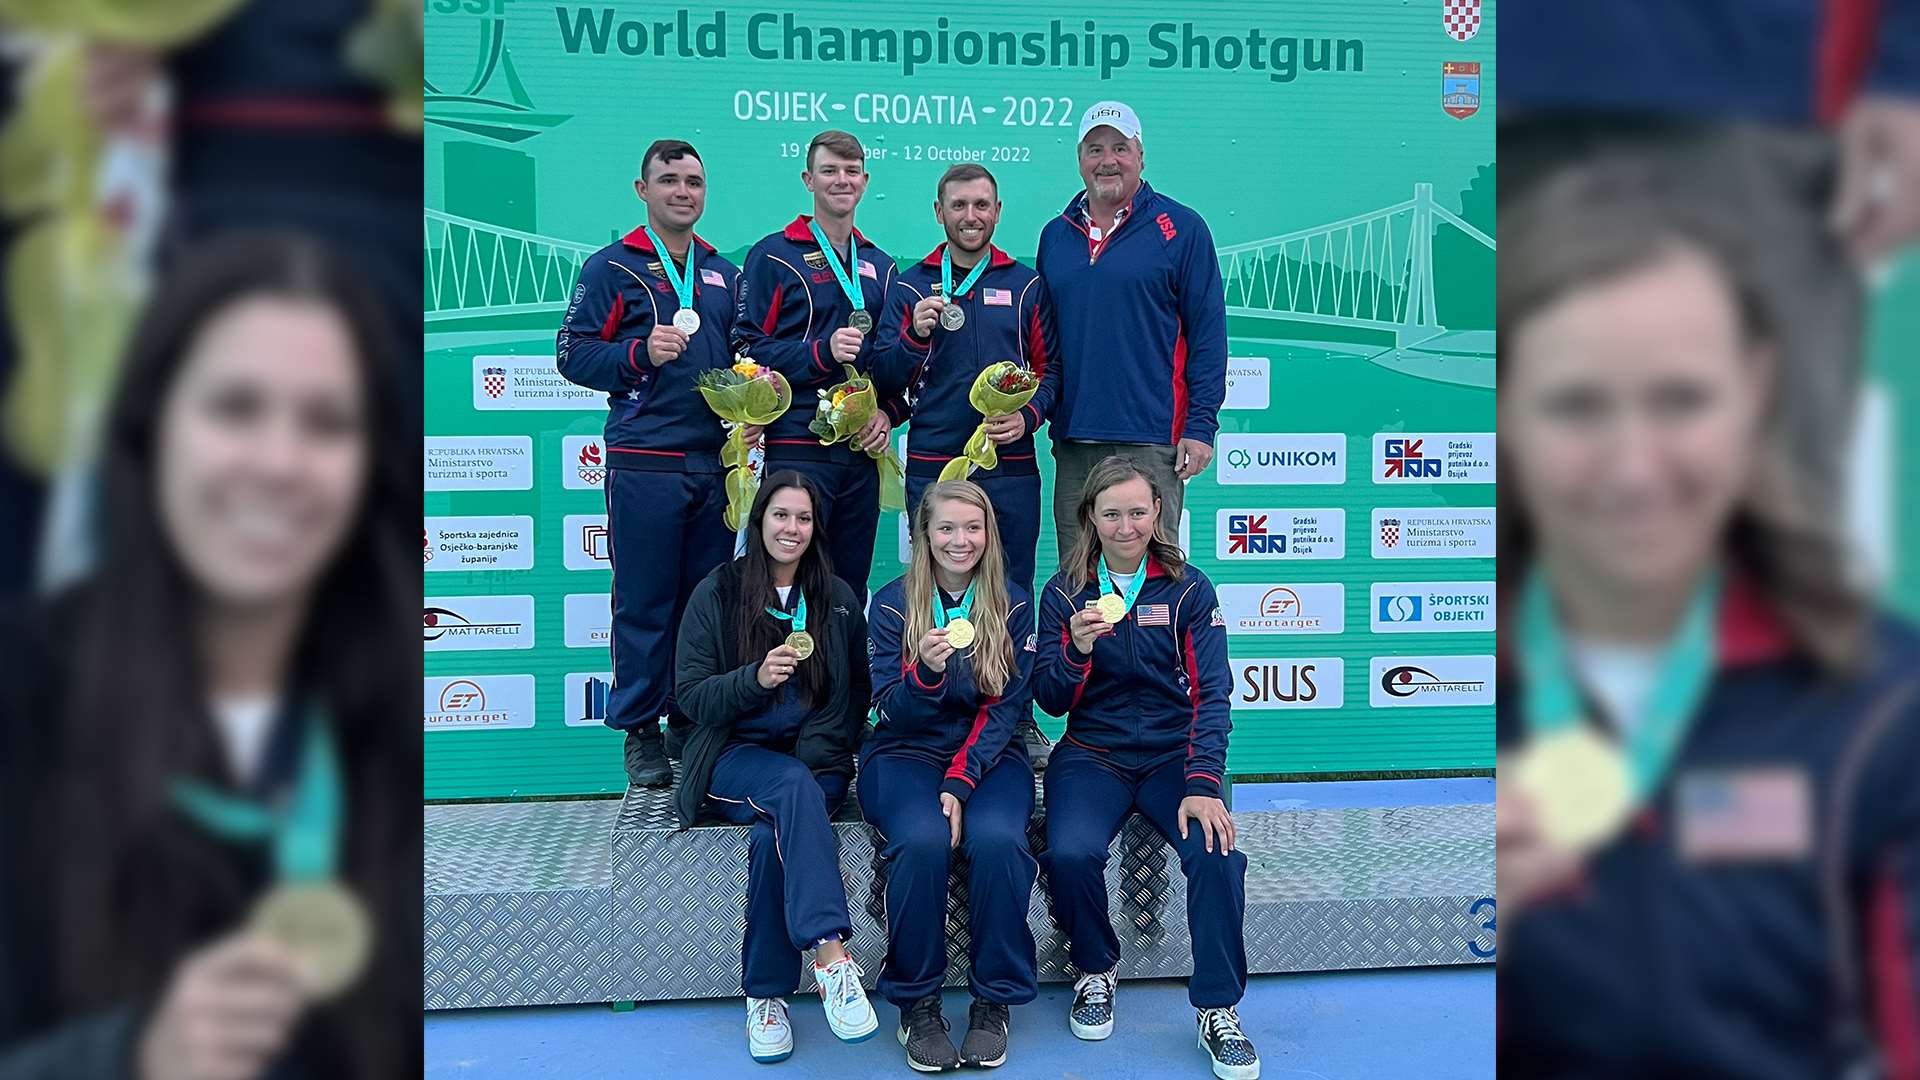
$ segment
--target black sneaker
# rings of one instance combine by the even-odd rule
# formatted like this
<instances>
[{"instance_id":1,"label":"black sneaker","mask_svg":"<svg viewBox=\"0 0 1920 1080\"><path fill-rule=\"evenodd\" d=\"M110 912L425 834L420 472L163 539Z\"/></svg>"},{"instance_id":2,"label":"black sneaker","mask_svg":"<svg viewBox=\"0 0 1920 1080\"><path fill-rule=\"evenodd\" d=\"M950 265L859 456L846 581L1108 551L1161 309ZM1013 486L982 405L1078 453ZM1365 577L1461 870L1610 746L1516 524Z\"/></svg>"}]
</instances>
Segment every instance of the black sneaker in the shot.
<instances>
[{"instance_id":1,"label":"black sneaker","mask_svg":"<svg viewBox=\"0 0 1920 1080\"><path fill-rule=\"evenodd\" d=\"M976 998L971 1005L969 1027L959 1052L963 1064L978 1067L997 1067L1006 1060L1009 1020L1009 1009L1006 1005L989 1002Z\"/></svg>"},{"instance_id":2,"label":"black sneaker","mask_svg":"<svg viewBox=\"0 0 1920 1080\"><path fill-rule=\"evenodd\" d=\"M1033 769L1037 771L1044 770L1050 757L1052 744L1030 716L1019 721L1015 733L1023 742Z\"/></svg>"},{"instance_id":3,"label":"black sneaker","mask_svg":"<svg viewBox=\"0 0 1920 1080\"><path fill-rule=\"evenodd\" d=\"M958 1069L960 1061L949 1035L950 1026L941 1013L941 1000L937 992L921 999L902 1012L898 1038L906 1050L907 1062L913 1070L924 1072L939 1072Z\"/></svg>"},{"instance_id":4,"label":"black sneaker","mask_svg":"<svg viewBox=\"0 0 1920 1080\"><path fill-rule=\"evenodd\" d=\"M672 769L662 751L661 740L658 732L644 733L639 729L627 732L624 751L625 770L632 785L643 787L665 787L672 783L673 776Z\"/></svg>"},{"instance_id":5,"label":"black sneaker","mask_svg":"<svg viewBox=\"0 0 1920 1080\"><path fill-rule=\"evenodd\" d=\"M1082 975L1075 985L1075 996L1070 1015L1070 1029L1077 1038L1093 1041L1104 1040L1111 1035L1114 1023L1113 1001L1115 989L1115 971Z\"/></svg>"},{"instance_id":6,"label":"black sneaker","mask_svg":"<svg viewBox=\"0 0 1920 1080\"><path fill-rule=\"evenodd\" d=\"M664 736L665 755L669 761L680 761L683 755L686 736L691 727L691 722L682 720L677 723L670 717Z\"/></svg>"},{"instance_id":7,"label":"black sneaker","mask_svg":"<svg viewBox=\"0 0 1920 1080\"><path fill-rule=\"evenodd\" d=\"M1260 1063L1253 1045L1243 1032L1235 1007L1205 1008L1197 1010L1198 1045L1210 1055L1214 1074L1222 1080L1256 1080L1260 1073Z\"/></svg>"}]
</instances>

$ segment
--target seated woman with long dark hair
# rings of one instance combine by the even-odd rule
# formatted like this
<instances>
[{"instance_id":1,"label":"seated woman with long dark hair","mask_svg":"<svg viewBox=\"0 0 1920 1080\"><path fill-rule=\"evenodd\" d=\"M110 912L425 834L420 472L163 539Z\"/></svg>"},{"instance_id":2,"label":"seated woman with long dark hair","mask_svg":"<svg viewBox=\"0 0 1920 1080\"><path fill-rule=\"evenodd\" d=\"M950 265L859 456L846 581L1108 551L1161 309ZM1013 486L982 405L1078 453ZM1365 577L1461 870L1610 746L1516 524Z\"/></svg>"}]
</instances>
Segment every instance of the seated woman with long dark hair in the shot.
<instances>
[{"instance_id":1,"label":"seated woman with long dark hair","mask_svg":"<svg viewBox=\"0 0 1920 1080\"><path fill-rule=\"evenodd\" d=\"M750 1053L759 1062L783 1061L793 1049L784 997L797 990L800 953L814 951L813 975L832 1031L844 1041L870 1038L878 1023L860 983L861 972L844 947L852 927L830 817L845 799L853 767L853 736L863 723L867 702L853 673L865 648L865 623L857 596L833 572L815 521L819 498L812 480L786 469L767 476L750 509L744 554L718 567L694 590L679 632L675 698L694 725L685 745L676 809L683 827L691 827L704 805L731 822L751 825L747 909L742 965Z\"/></svg>"},{"instance_id":2,"label":"seated woman with long dark hair","mask_svg":"<svg viewBox=\"0 0 1920 1080\"><path fill-rule=\"evenodd\" d=\"M419 849L420 736L413 707L422 661L412 626L422 584L411 537L419 519L417 459L391 387L398 355L383 315L354 272L312 239L278 232L213 240L164 276L139 328L103 433L97 567L89 579L5 626L0 650L0 972L0 1076L37 1078L378 1077L417 1075L421 952Z\"/></svg>"}]
</instances>

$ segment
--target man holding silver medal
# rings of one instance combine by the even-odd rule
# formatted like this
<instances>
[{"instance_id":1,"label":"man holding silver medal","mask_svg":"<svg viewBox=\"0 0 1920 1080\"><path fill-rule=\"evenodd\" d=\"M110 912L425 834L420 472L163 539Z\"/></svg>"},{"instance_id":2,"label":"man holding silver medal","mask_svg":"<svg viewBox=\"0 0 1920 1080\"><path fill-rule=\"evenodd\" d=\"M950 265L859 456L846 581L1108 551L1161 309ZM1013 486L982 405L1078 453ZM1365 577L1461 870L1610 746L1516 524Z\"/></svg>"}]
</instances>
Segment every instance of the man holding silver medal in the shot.
<instances>
[{"instance_id":1,"label":"man holding silver medal","mask_svg":"<svg viewBox=\"0 0 1920 1080\"><path fill-rule=\"evenodd\" d=\"M845 367L867 374L880 344L875 321L896 273L894 261L856 229L853 216L869 182L863 146L850 132L828 130L811 140L801 180L812 197L813 209L757 243L745 259L733 332L734 349L786 376L794 391L795 406L766 430L766 472L790 468L809 476L821 490L815 520L824 533L834 571L865 601L879 513L879 476L869 451L885 450L892 427L905 420L907 407L896 397L881 397L880 408L859 435L858 448L842 444L824 446L809 429L816 392L846 380Z\"/></svg>"},{"instance_id":2,"label":"man holding silver medal","mask_svg":"<svg viewBox=\"0 0 1920 1080\"><path fill-rule=\"evenodd\" d=\"M891 345L876 358L874 373L883 393L906 392L913 413L906 454L906 500L909 514L983 423L999 463L965 477L980 486L992 502L1011 579L1032 596L1040 521L1040 480L1032 437L1058 397L1060 373L1052 308L1039 275L991 243L1002 210L995 177L981 165L968 163L951 166L937 183L934 213L946 240L919 262L902 270L889 294L883 318ZM1009 415L982 416L969 397L982 371L1009 360L1039 379L1031 401ZM1044 768L1051 746L1032 722L1030 706L1019 722L1019 732L1034 768Z\"/></svg>"},{"instance_id":3,"label":"man holding silver medal","mask_svg":"<svg viewBox=\"0 0 1920 1080\"><path fill-rule=\"evenodd\" d=\"M557 368L569 381L608 393L604 471L612 583L612 686L606 725L626 732L625 761L629 781L638 786L665 786L673 780L657 721L665 713L674 754L689 724L673 703L671 665L677 628L694 587L733 553L733 536L724 523L725 496L719 454L726 432L692 384L702 371L732 365L729 335L739 271L692 231L707 201L704 166L695 148L680 140L661 140L648 147L634 189L647 207L647 222L584 261L557 344Z\"/></svg>"}]
</instances>

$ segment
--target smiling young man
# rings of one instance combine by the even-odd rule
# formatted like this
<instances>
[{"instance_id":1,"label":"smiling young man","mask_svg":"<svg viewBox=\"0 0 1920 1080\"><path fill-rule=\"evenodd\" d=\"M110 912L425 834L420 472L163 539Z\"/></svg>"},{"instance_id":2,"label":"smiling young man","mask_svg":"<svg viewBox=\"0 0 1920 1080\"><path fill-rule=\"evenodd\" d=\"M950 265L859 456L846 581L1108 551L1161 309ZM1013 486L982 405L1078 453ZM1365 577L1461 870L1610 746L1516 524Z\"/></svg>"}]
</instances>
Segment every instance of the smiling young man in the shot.
<instances>
[{"instance_id":1,"label":"smiling young man","mask_svg":"<svg viewBox=\"0 0 1920 1080\"><path fill-rule=\"evenodd\" d=\"M988 433L997 445L998 466L967 476L989 495L998 522L1010 579L1032 595L1040 517L1040 482L1032 436L1058 397L1060 378L1052 309L1038 274L991 243L1002 209L994 176L979 164L959 164L948 169L937 184L934 211L946 240L919 262L902 270L890 291L884 318L891 343L876 359L875 371L883 392L905 392L912 414L906 457L906 496L910 514L947 463L959 456L982 418L968 397L979 372L1003 360L1012 360L1041 378L1041 386L1030 403L1012 414L984 418ZM1029 707L1022 716L1018 730L1035 768L1045 767L1051 745L1033 724Z\"/></svg>"},{"instance_id":2,"label":"smiling young man","mask_svg":"<svg viewBox=\"0 0 1920 1080\"><path fill-rule=\"evenodd\" d=\"M704 209L707 190L703 163L691 144L663 139L648 147L634 189L647 208L647 222L584 262L557 343L557 369L570 381L608 393L604 487L612 569L612 685L606 725L626 732L625 761L629 780L641 786L666 786L672 779L657 721L664 711L674 732L684 735L688 722L673 706L671 669L676 630L694 586L733 552L733 537L722 520L725 500L718 454L726 433L692 385L702 371L731 365L729 338L740 271L692 232Z\"/></svg>"},{"instance_id":3,"label":"smiling young man","mask_svg":"<svg viewBox=\"0 0 1920 1080\"><path fill-rule=\"evenodd\" d=\"M807 426L815 414L816 392L844 381L844 365L867 374L885 335L877 322L897 269L892 259L854 227L855 212L869 182L862 145L851 133L829 129L811 140L801 181L812 198L812 214L802 214L755 245L745 260L733 329L734 348L785 375L794 390L794 406L766 430L766 471L792 467L819 485L821 500L816 513L835 572L865 601L879 511L879 476L869 450L885 449L892 427L906 419L905 405L896 397L883 397L881 409L860 434L859 447L823 446Z\"/></svg>"},{"instance_id":4,"label":"smiling young man","mask_svg":"<svg viewBox=\"0 0 1920 1080\"><path fill-rule=\"evenodd\" d=\"M1057 466L1054 514L1060 552L1070 550L1077 528L1074 517L1083 481L1094 464L1112 454L1135 460L1162 486L1167 526L1177 531L1185 481L1202 473L1211 461L1219 408L1224 400L1227 347L1224 291L1212 236L1197 212L1153 190L1144 180L1140 121L1128 105L1106 100L1089 108L1080 122L1076 157L1085 187L1042 231L1035 264L1049 291L1059 328L1062 383L1050 429Z\"/></svg>"}]
</instances>

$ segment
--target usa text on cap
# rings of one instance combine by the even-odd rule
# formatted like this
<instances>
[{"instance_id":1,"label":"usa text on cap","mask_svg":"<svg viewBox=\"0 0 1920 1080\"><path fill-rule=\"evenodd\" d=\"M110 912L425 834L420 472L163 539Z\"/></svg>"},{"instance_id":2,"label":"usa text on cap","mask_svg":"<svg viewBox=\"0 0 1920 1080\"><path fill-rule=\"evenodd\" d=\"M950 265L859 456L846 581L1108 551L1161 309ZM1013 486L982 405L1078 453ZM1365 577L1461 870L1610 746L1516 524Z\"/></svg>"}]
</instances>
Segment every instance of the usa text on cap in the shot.
<instances>
[{"instance_id":1,"label":"usa text on cap","mask_svg":"<svg viewBox=\"0 0 1920 1080\"><path fill-rule=\"evenodd\" d=\"M1095 103L1085 112L1079 125L1078 140L1084 140L1091 130L1102 125L1114 127L1126 138L1137 138L1140 133L1140 123L1133 109L1122 102L1108 100Z\"/></svg>"}]
</instances>

